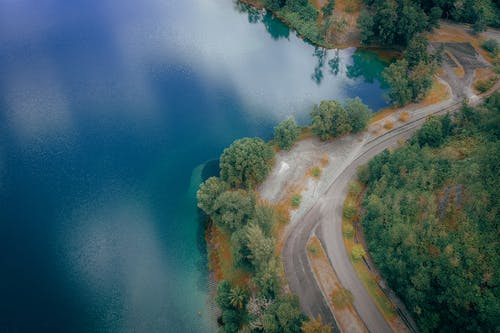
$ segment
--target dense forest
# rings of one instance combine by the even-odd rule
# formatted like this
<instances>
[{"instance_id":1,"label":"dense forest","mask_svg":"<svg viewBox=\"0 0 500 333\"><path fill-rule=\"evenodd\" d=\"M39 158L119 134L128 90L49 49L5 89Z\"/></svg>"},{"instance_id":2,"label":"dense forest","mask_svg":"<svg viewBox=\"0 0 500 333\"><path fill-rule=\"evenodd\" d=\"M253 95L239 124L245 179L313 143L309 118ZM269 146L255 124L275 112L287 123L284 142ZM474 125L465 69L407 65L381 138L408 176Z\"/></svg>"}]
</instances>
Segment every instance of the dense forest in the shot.
<instances>
[{"instance_id":1,"label":"dense forest","mask_svg":"<svg viewBox=\"0 0 500 333\"><path fill-rule=\"evenodd\" d=\"M358 171L360 180L367 184L367 192L363 204L363 214L361 220L370 253L388 283L402 298L423 332L444 331L498 331L500 320L500 280L499 213L500 205L498 193L500 186L500 93L495 93L483 105L474 109L466 105L454 116L431 117L406 145L392 152L384 151Z\"/></svg>"}]
</instances>

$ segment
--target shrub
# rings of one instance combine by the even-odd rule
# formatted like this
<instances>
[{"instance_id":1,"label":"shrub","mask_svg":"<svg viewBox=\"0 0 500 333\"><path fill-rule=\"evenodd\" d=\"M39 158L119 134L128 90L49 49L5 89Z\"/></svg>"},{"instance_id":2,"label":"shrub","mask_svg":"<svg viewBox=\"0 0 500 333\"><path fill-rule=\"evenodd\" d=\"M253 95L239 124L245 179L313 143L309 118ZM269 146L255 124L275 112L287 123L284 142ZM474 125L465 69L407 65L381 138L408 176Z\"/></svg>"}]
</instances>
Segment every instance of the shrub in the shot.
<instances>
[{"instance_id":1,"label":"shrub","mask_svg":"<svg viewBox=\"0 0 500 333\"><path fill-rule=\"evenodd\" d=\"M322 171L321 171L320 167L316 166L311 169L311 175L316 178L320 178L321 176Z\"/></svg>"},{"instance_id":2,"label":"shrub","mask_svg":"<svg viewBox=\"0 0 500 333\"><path fill-rule=\"evenodd\" d=\"M295 194L292 196L291 203L293 207L298 207L300 205L301 201L301 195L299 194Z\"/></svg>"},{"instance_id":3,"label":"shrub","mask_svg":"<svg viewBox=\"0 0 500 333\"><path fill-rule=\"evenodd\" d=\"M356 261L361 260L363 256L367 255L364 249L361 245L357 244L353 246L351 253L352 258Z\"/></svg>"},{"instance_id":4,"label":"shrub","mask_svg":"<svg viewBox=\"0 0 500 333\"><path fill-rule=\"evenodd\" d=\"M349 181L348 188L349 194L353 196L356 196L361 192L362 188L360 183L355 181L351 181L350 183Z\"/></svg>"},{"instance_id":5,"label":"shrub","mask_svg":"<svg viewBox=\"0 0 500 333\"><path fill-rule=\"evenodd\" d=\"M496 77L492 77L492 78L485 80L478 81L475 86L477 90L481 93L483 93L487 91L492 88L496 81Z\"/></svg>"},{"instance_id":6,"label":"shrub","mask_svg":"<svg viewBox=\"0 0 500 333\"><path fill-rule=\"evenodd\" d=\"M399 114L399 121L403 122L407 122L410 118L410 116L409 112L405 111L404 111Z\"/></svg>"},{"instance_id":7,"label":"shrub","mask_svg":"<svg viewBox=\"0 0 500 333\"><path fill-rule=\"evenodd\" d=\"M498 53L500 48L498 42L494 39L489 39L487 40L481 44L481 47L485 50L495 55Z\"/></svg>"},{"instance_id":8,"label":"shrub","mask_svg":"<svg viewBox=\"0 0 500 333\"><path fill-rule=\"evenodd\" d=\"M441 144L443 140L442 125L440 120L434 117L431 117L426 121L422 127L417 133L417 139L420 146L424 146L427 145L431 147L437 147Z\"/></svg>"},{"instance_id":9,"label":"shrub","mask_svg":"<svg viewBox=\"0 0 500 333\"><path fill-rule=\"evenodd\" d=\"M347 289L341 287L339 290L333 292L331 297L333 302L334 306L341 309L346 307L352 304L354 300L354 298L351 292Z\"/></svg>"},{"instance_id":10,"label":"shrub","mask_svg":"<svg viewBox=\"0 0 500 333\"><path fill-rule=\"evenodd\" d=\"M385 129L389 130L394 128L394 122L389 120L390 121L386 121L383 126Z\"/></svg>"},{"instance_id":11,"label":"shrub","mask_svg":"<svg viewBox=\"0 0 500 333\"><path fill-rule=\"evenodd\" d=\"M274 132L274 138L276 143L280 149L288 150L292 147L300 133L300 129L297 125L294 118L291 117L285 120L275 127Z\"/></svg>"},{"instance_id":12,"label":"shrub","mask_svg":"<svg viewBox=\"0 0 500 333\"><path fill-rule=\"evenodd\" d=\"M343 214L345 218L350 220L351 219L356 215L357 211L357 210L355 206L351 204L346 204L346 205L344 208Z\"/></svg>"},{"instance_id":13,"label":"shrub","mask_svg":"<svg viewBox=\"0 0 500 333\"><path fill-rule=\"evenodd\" d=\"M344 234L346 238L351 239L354 235L354 228L351 223L344 225Z\"/></svg>"}]
</instances>

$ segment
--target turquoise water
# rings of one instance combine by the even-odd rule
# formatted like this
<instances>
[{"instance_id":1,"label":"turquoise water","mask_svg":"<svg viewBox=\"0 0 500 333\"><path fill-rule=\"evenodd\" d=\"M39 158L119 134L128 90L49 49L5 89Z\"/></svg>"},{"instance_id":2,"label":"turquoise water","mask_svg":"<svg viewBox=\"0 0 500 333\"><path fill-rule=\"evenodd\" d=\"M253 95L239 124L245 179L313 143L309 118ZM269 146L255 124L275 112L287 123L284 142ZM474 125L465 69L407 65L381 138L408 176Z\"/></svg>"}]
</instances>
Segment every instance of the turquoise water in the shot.
<instances>
[{"instance_id":1,"label":"turquoise water","mask_svg":"<svg viewBox=\"0 0 500 333\"><path fill-rule=\"evenodd\" d=\"M374 110L386 106L378 77L383 66L372 54L351 49L326 51L307 44L270 16L238 6L229 0L142 1L82 0L25 0L0 2L0 265L0 332L206 332L214 329L206 305L208 295L206 257L194 194L204 173L204 163L218 157L225 146L241 136L271 137L273 126L289 114L306 123L309 107L323 99L343 99L360 95Z\"/></svg>"}]
</instances>

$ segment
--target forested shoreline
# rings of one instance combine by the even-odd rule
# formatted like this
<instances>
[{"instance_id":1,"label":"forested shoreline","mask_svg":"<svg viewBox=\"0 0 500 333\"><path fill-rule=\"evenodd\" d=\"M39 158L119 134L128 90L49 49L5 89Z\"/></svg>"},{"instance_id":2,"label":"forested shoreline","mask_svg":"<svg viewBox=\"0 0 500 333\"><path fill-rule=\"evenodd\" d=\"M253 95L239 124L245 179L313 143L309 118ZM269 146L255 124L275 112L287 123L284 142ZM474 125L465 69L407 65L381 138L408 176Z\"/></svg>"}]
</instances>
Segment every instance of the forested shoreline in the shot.
<instances>
[{"instance_id":1,"label":"forested shoreline","mask_svg":"<svg viewBox=\"0 0 500 333\"><path fill-rule=\"evenodd\" d=\"M425 332L442 331L496 331L500 322L499 283L499 272L500 253L498 243L499 230L498 220L500 205L498 200L500 153L500 93L495 93L481 106L474 109L466 105L454 116L431 117L406 145L392 152L384 151L359 170L359 179L369 187L363 203L362 224L371 256L391 288L399 294L413 314L421 330Z\"/></svg>"},{"instance_id":2,"label":"forested shoreline","mask_svg":"<svg viewBox=\"0 0 500 333\"><path fill-rule=\"evenodd\" d=\"M311 126L307 128L300 128L292 117L275 126L273 142L267 143L259 138L244 138L234 141L223 153L220 158L220 177L211 177L201 184L197 196L198 206L207 216L207 223L211 236L221 239L216 249L209 249L213 269L219 271L219 283L215 300L222 312L219 322L222 331L227 332L245 331L254 332L319 332L315 329L330 330L328 326L323 325L321 318L308 318L301 313L297 297L285 291L280 254L276 251L278 234L289 221L288 209L284 211L259 199L255 189L257 185L264 181L274 163L275 150L290 150L303 131L312 132L322 140L326 140L350 133L355 133L365 130L372 112L359 98L345 100L345 104L335 101L322 101L319 105L315 105L311 112ZM301 202L294 202L293 197L290 206L298 206Z\"/></svg>"}]
</instances>

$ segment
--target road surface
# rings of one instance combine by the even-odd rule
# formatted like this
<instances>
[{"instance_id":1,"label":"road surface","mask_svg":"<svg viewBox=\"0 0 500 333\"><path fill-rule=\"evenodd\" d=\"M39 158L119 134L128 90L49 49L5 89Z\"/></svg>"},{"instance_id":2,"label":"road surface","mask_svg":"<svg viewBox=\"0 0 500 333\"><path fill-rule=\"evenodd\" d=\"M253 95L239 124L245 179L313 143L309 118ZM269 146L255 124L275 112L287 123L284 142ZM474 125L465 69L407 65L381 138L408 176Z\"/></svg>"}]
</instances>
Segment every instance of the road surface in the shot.
<instances>
[{"instance_id":1,"label":"road surface","mask_svg":"<svg viewBox=\"0 0 500 333\"><path fill-rule=\"evenodd\" d=\"M298 223L290 225L282 256L285 273L291 291L298 294L302 310L309 316L321 315L324 321L332 325L332 331L339 332L334 317L325 299L329 295L324 295L316 280L307 256L307 243L312 234L316 233L324 247L332 265L342 285L351 291L354 297L354 306L369 331L374 333L383 332L393 332L381 314L360 280L351 264L343 242L341 226L342 222L342 205L347 193L347 184L355 175L357 167L366 163L376 155L384 150L397 145L402 140L408 139L423 123L428 116L434 114L443 114L460 109L462 102L455 97L463 95L453 91L454 98L444 102L414 111L412 115L412 120L379 136L365 134L361 148L357 153L347 159L342 166L342 170L332 179L328 179L331 183L325 192L320 195L319 200L306 212ZM481 98L476 98L474 102L479 102ZM495 90L499 90L497 82Z\"/></svg>"}]
</instances>

